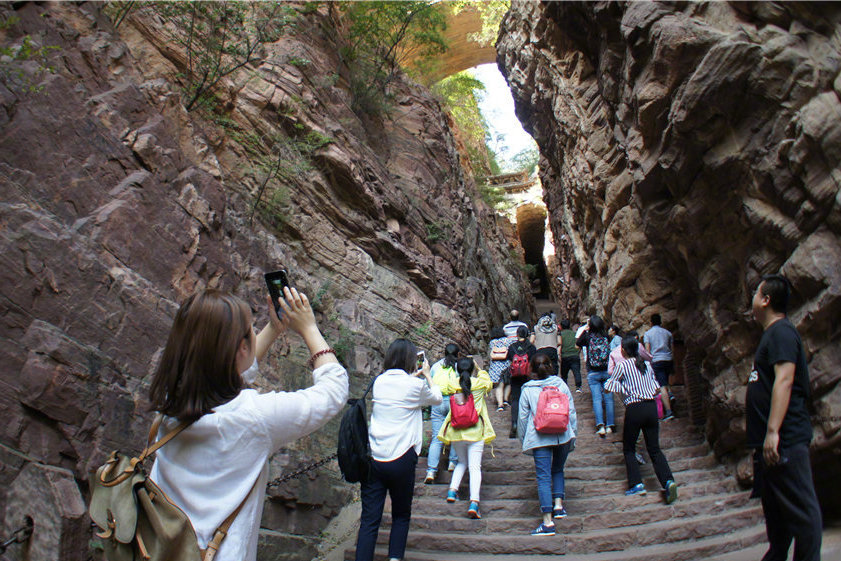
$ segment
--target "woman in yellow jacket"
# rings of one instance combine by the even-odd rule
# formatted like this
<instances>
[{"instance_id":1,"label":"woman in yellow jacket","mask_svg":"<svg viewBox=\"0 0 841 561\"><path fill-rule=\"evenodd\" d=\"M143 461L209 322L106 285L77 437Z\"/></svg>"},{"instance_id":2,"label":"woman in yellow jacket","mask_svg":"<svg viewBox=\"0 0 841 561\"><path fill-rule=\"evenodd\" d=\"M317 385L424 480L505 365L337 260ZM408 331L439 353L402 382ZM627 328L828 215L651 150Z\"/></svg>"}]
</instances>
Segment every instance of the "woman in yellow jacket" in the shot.
<instances>
[{"instance_id":1,"label":"woman in yellow jacket","mask_svg":"<svg viewBox=\"0 0 841 561\"><path fill-rule=\"evenodd\" d=\"M492 383L489 375L486 371L477 369L472 358L467 357L458 360L456 367L456 376L451 376L446 380L442 380L442 392L453 394L451 399L458 400L463 403L472 396L478 420L474 425L463 428L452 427L452 407L438 435L439 440L454 447L458 455L458 463L453 473L446 500L451 503L457 501L457 491L465 473L469 468L470 476L470 504L467 516L476 519L481 518L479 510L481 479L481 464L484 445L494 440L496 436L489 417L485 397L492 388Z\"/></svg>"}]
</instances>

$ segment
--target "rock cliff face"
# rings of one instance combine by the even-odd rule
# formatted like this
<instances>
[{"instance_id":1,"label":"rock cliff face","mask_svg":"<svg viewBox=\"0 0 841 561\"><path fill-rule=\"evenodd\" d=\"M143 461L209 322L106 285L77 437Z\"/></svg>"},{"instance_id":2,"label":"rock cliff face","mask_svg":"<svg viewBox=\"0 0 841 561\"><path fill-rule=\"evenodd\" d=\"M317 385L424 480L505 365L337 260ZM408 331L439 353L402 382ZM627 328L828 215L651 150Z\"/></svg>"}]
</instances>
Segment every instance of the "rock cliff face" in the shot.
<instances>
[{"instance_id":1,"label":"rock cliff face","mask_svg":"<svg viewBox=\"0 0 841 561\"><path fill-rule=\"evenodd\" d=\"M794 301L789 315L802 334L809 359L815 415L814 461L825 507L838 511L841 499L828 483L841 474L841 387L838 314L841 309L841 172L838 167L841 150L841 8L823 3L551 2L514 2L500 32L498 62L514 93L518 115L541 147L542 181L565 284L556 296L570 312L599 312L623 326L641 329L653 312L662 312L666 326L685 342L689 358L702 366L703 383L692 390L704 394L708 436L719 454L744 458L744 387L760 331L750 316L750 296L761 275L781 270L794 284Z\"/></svg>"},{"instance_id":2,"label":"rock cliff face","mask_svg":"<svg viewBox=\"0 0 841 561\"><path fill-rule=\"evenodd\" d=\"M512 305L531 311L521 252L511 227L480 202L473 181L462 174L455 142L437 103L425 90L405 80L395 84L396 106L388 118L363 120L351 111L346 75L325 32L327 13L299 14L295 33L267 46L265 60L220 88L222 116L185 112L176 80L184 56L161 39L153 19L129 16L116 32L97 4L20 4L15 13L22 21L6 33L10 42L29 33L43 44L59 46L40 94L25 94L0 87L0 351L3 419L0 488L14 487L22 468L36 460L69 471L84 485L88 473L113 449L138 450L150 421L146 389L179 301L198 288L220 287L244 297L258 311L258 324L266 322L262 272L286 267L294 284L310 294L326 335L351 371L354 394L380 366L383 352L392 338L407 335L434 358L451 339L479 352L489 329ZM311 559L316 534L351 496L353 487L339 482L335 466L270 491L265 510L261 548L286 552L284 559ZM304 345L294 340L278 344L257 379L260 388L295 389L309 384ZM272 458L273 478L334 450L336 422ZM279 178L269 179L256 161L269 137L283 158ZM4 490L0 502L9 522L26 504L7 505ZM86 559L90 552L71 547L62 559ZM266 182L263 203L253 212L257 191Z\"/></svg>"}]
</instances>

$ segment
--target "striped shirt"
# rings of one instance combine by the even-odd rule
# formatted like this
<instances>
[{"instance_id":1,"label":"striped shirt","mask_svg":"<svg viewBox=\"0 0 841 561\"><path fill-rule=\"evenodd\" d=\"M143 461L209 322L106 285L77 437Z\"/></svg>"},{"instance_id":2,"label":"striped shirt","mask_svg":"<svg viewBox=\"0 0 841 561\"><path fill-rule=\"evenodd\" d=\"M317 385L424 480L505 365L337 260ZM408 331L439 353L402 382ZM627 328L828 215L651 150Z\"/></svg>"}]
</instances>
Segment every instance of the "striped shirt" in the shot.
<instances>
[{"instance_id":1,"label":"striped shirt","mask_svg":"<svg viewBox=\"0 0 841 561\"><path fill-rule=\"evenodd\" d=\"M639 402L654 399L660 387L656 380L650 362L645 362L646 370L645 374L640 373L633 359L627 359L617 364L605 386L606 391L621 393L625 395L624 402L625 406Z\"/></svg>"}]
</instances>

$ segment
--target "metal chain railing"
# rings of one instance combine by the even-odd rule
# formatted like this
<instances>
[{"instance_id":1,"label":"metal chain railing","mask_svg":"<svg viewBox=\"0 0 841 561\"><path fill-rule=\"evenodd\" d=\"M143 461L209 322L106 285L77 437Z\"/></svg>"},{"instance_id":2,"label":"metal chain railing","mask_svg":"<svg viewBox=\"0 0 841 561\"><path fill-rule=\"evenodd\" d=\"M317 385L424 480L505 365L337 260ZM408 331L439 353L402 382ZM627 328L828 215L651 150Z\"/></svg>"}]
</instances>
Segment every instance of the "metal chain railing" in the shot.
<instances>
[{"instance_id":1,"label":"metal chain railing","mask_svg":"<svg viewBox=\"0 0 841 561\"><path fill-rule=\"evenodd\" d=\"M270 487L277 486L315 470L327 464L337 458L337 454L333 454L333 455L323 458L288 474L276 478L267 484Z\"/></svg>"},{"instance_id":2,"label":"metal chain railing","mask_svg":"<svg viewBox=\"0 0 841 561\"><path fill-rule=\"evenodd\" d=\"M5 540L0 543L0 555L4 554L10 545L23 543L28 540L32 534L34 527L34 523L31 518L27 517L23 526L12 533L11 537Z\"/></svg>"}]
</instances>

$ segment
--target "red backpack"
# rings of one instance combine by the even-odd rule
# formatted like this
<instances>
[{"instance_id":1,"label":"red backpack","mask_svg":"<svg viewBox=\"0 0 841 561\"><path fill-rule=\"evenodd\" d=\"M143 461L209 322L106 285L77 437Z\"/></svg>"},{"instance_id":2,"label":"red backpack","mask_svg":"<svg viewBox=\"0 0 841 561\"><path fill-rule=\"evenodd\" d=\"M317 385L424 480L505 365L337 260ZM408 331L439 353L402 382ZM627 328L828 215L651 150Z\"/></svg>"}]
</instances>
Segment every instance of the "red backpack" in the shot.
<instances>
[{"instance_id":1,"label":"red backpack","mask_svg":"<svg viewBox=\"0 0 841 561\"><path fill-rule=\"evenodd\" d=\"M510 374L512 378L524 377L528 377L531 371L528 354L515 354L510 368Z\"/></svg>"},{"instance_id":2,"label":"red backpack","mask_svg":"<svg viewBox=\"0 0 841 561\"><path fill-rule=\"evenodd\" d=\"M450 423L452 428L459 429L470 428L478 423L479 418L472 393L466 399L462 399L462 403L458 402L457 395L463 398L463 394L459 392L450 396L450 406L451 416Z\"/></svg>"},{"instance_id":3,"label":"red backpack","mask_svg":"<svg viewBox=\"0 0 841 561\"><path fill-rule=\"evenodd\" d=\"M554 386L547 386L542 389L540 394L536 411L534 417L534 425L537 432L545 434L562 434L566 432L569 424L569 401L567 395Z\"/></svg>"}]
</instances>

